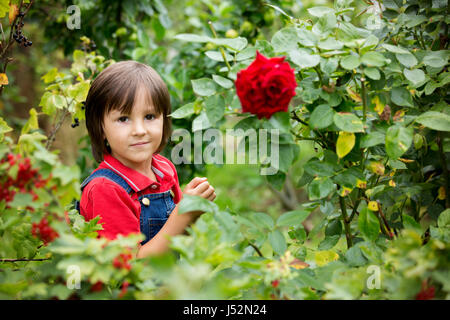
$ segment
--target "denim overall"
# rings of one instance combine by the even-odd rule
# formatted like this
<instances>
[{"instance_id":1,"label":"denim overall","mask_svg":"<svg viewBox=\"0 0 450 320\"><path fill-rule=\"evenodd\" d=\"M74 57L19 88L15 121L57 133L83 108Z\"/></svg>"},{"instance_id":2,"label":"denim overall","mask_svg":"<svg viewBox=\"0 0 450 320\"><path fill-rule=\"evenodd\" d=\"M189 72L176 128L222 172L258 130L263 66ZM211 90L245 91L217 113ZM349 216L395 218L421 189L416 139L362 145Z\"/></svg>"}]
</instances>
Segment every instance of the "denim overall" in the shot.
<instances>
[{"instance_id":1,"label":"denim overall","mask_svg":"<svg viewBox=\"0 0 450 320\"><path fill-rule=\"evenodd\" d=\"M140 221L140 231L147 237L141 242L142 246L155 236L166 222L170 214L176 206L170 191L167 191L162 193L153 193L143 194L138 197L141 206ZM124 179L113 171L109 169L99 169L93 173L87 178L84 181L81 185L81 192L84 188L92 179L99 177L104 177L118 184L131 196L134 192L134 191ZM77 200L76 207L80 213L79 203Z\"/></svg>"}]
</instances>

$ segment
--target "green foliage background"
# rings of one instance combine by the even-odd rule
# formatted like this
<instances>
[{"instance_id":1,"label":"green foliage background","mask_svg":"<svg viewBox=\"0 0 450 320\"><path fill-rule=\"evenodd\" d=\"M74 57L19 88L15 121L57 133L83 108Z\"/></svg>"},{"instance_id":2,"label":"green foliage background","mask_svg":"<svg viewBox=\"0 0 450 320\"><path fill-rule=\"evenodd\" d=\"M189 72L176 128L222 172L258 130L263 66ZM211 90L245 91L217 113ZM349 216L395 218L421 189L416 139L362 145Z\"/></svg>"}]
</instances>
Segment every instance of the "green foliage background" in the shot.
<instances>
[{"instance_id":1,"label":"green foliage background","mask_svg":"<svg viewBox=\"0 0 450 320\"><path fill-rule=\"evenodd\" d=\"M448 51L448 1L392 1L368 2L345 0L316 3L309 1L273 1L267 4L257 0L233 1L160 1L80 1L69 2L43 1L32 3L22 31L35 41L32 48L14 47L12 51L2 52L0 72L6 72L10 83L2 87L0 111L0 159L13 152L27 157L49 183L43 188L32 188L39 198L34 202L30 194L17 189L13 202L0 201L0 297L7 299L413 299L426 295L440 299L449 299L449 234L450 230L449 179L450 125ZM196 175L207 175L219 194L215 204L187 196L180 205L180 212L197 209L208 211L189 228L188 234L172 237L171 251L163 256L131 261L131 270L114 268L112 260L137 242L136 236L109 241L97 238L97 221L85 222L71 206L72 199L79 198L79 183L94 167L84 126L82 105L92 80L106 65L122 59L134 59L153 66L168 84L172 100L174 129L184 128L193 133L210 128L280 129L280 165L277 175L260 176L263 165L179 165L178 171L182 185ZM241 113L233 82L238 71L252 63L257 50L269 58L283 55L295 70L299 88L289 110L264 120ZM31 234L32 225L45 217L60 236L47 246ZM27 66L37 79L31 83L36 100L23 97L20 86L20 66ZM12 4L23 5L31 2L0 0L0 18L5 35L11 34L8 16ZM66 29L67 6L77 4L81 10L81 30ZM58 140L65 131L79 136L78 145L69 145L74 151L59 153ZM70 266L80 267L80 289L70 289ZM17 168L0 165L0 182L17 175ZM371 287L371 266L379 269L380 286ZM26 100L25 116L14 109ZM82 125L73 130L69 124L77 118ZM164 151L169 156L175 142ZM5 60L12 55L17 61Z\"/></svg>"}]
</instances>

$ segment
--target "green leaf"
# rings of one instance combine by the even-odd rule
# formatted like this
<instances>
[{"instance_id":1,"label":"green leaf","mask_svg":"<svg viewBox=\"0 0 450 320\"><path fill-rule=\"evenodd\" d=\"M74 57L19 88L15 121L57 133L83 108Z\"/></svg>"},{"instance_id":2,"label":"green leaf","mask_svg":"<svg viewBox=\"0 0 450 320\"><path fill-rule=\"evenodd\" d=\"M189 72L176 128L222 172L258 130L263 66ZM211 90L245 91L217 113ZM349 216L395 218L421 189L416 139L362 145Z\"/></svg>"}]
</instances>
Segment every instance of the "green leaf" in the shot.
<instances>
[{"instance_id":1,"label":"green leaf","mask_svg":"<svg viewBox=\"0 0 450 320\"><path fill-rule=\"evenodd\" d=\"M360 144L361 148L367 148L372 147L376 145L383 144L385 143L385 134L382 133L377 131L374 131L362 137Z\"/></svg>"},{"instance_id":2,"label":"green leaf","mask_svg":"<svg viewBox=\"0 0 450 320\"><path fill-rule=\"evenodd\" d=\"M271 118L265 124L268 129L276 129L280 130L280 133L289 133L290 131L290 116L288 112L280 111L282 112L277 112L273 114Z\"/></svg>"},{"instance_id":3,"label":"green leaf","mask_svg":"<svg viewBox=\"0 0 450 320\"><path fill-rule=\"evenodd\" d=\"M195 108L194 110L195 103L191 102L193 103L189 103L177 109L169 115L171 117L177 119L187 118L189 116L195 113Z\"/></svg>"},{"instance_id":4,"label":"green leaf","mask_svg":"<svg viewBox=\"0 0 450 320\"><path fill-rule=\"evenodd\" d=\"M412 217L406 214L402 214L402 216L403 226L408 229L412 229L416 231L421 234L422 233L422 229L419 223L415 221L416 220Z\"/></svg>"},{"instance_id":5,"label":"green leaf","mask_svg":"<svg viewBox=\"0 0 450 320\"><path fill-rule=\"evenodd\" d=\"M381 77L380 73L378 69L373 67L368 67L364 69L365 76L366 75L373 80L379 80Z\"/></svg>"},{"instance_id":6,"label":"green leaf","mask_svg":"<svg viewBox=\"0 0 450 320\"><path fill-rule=\"evenodd\" d=\"M312 32L306 29L302 29L297 29L297 32L298 42L302 45L306 47L315 47L318 41L318 37Z\"/></svg>"},{"instance_id":7,"label":"green leaf","mask_svg":"<svg viewBox=\"0 0 450 320\"><path fill-rule=\"evenodd\" d=\"M306 10L311 14L311 15L317 17L321 17L327 14L332 13L334 14L334 9L329 7L321 6L316 6L318 7L313 7Z\"/></svg>"},{"instance_id":8,"label":"green leaf","mask_svg":"<svg viewBox=\"0 0 450 320\"><path fill-rule=\"evenodd\" d=\"M450 115L446 114L447 113L433 111L429 111L422 114L414 120L417 122L425 126L434 130L441 131L450 131Z\"/></svg>"},{"instance_id":9,"label":"green leaf","mask_svg":"<svg viewBox=\"0 0 450 320\"><path fill-rule=\"evenodd\" d=\"M205 54L207 57L215 61L224 62L223 56L222 56L221 52L217 51L206 51ZM225 52L225 57L227 60L228 61L233 61L233 57L230 54L226 53Z\"/></svg>"},{"instance_id":10,"label":"green leaf","mask_svg":"<svg viewBox=\"0 0 450 320\"><path fill-rule=\"evenodd\" d=\"M330 12L331 13L326 13L322 15L314 25L312 29L313 32L319 35L324 36L328 35L331 31L332 29L336 27L337 23L337 20L335 14Z\"/></svg>"},{"instance_id":11,"label":"green leaf","mask_svg":"<svg viewBox=\"0 0 450 320\"><path fill-rule=\"evenodd\" d=\"M380 53L378 52L368 52L361 57L361 61L365 64L370 67L370 66L383 67L386 61L385 57Z\"/></svg>"},{"instance_id":12,"label":"green leaf","mask_svg":"<svg viewBox=\"0 0 450 320\"><path fill-rule=\"evenodd\" d=\"M321 177L323 178L315 178L308 186L308 194L309 198L311 201L321 199L326 197L336 188L330 178L325 177Z\"/></svg>"},{"instance_id":13,"label":"green leaf","mask_svg":"<svg viewBox=\"0 0 450 320\"><path fill-rule=\"evenodd\" d=\"M216 86L214 82L210 79L206 78L199 78L201 79L191 80L191 81L194 93L195 93L201 96L210 96L216 93Z\"/></svg>"},{"instance_id":14,"label":"green leaf","mask_svg":"<svg viewBox=\"0 0 450 320\"><path fill-rule=\"evenodd\" d=\"M316 177L316 176L323 177L330 177L334 175L335 173L334 165L332 163L326 162L316 159L311 159L311 160L307 162L304 166L304 171L310 175Z\"/></svg>"},{"instance_id":15,"label":"green leaf","mask_svg":"<svg viewBox=\"0 0 450 320\"><path fill-rule=\"evenodd\" d=\"M194 34L179 34L174 37L174 38L179 40L191 42L202 42L200 43L209 42L210 40L210 38L206 36L202 36Z\"/></svg>"},{"instance_id":16,"label":"green leaf","mask_svg":"<svg viewBox=\"0 0 450 320\"><path fill-rule=\"evenodd\" d=\"M325 234L326 236L341 235L342 233L342 224L340 220L341 219L335 219L328 223L328 224L325 230Z\"/></svg>"},{"instance_id":17,"label":"green leaf","mask_svg":"<svg viewBox=\"0 0 450 320\"><path fill-rule=\"evenodd\" d=\"M441 68L447 65L449 56L449 50L441 50L439 51L426 51L426 55L423 59L423 63L428 66L436 68Z\"/></svg>"},{"instance_id":18,"label":"green leaf","mask_svg":"<svg viewBox=\"0 0 450 320\"><path fill-rule=\"evenodd\" d=\"M440 213L437 223L439 228L441 228L450 227L450 209L447 209Z\"/></svg>"},{"instance_id":19,"label":"green leaf","mask_svg":"<svg viewBox=\"0 0 450 320\"><path fill-rule=\"evenodd\" d=\"M1 18L5 17L7 13L8 13L10 9L9 5L9 1L7 0L1 0L0 3L0 18Z\"/></svg>"},{"instance_id":20,"label":"green leaf","mask_svg":"<svg viewBox=\"0 0 450 320\"><path fill-rule=\"evenodd\" d=\"M415 86L413 87L417 87L422 84L425 80L425 73L420 69L408 70L410 69L404 69L403 74L404 72L405 77Z\"/></svg>"},{"instance_id":21,"label":"green leaf","mask_svg":"<svg viewBox=\"0 0 450 320\"><path fill-rule=\"evenodd\" d=\"M366 207L360 211L358 219L358 226L360 231L364 238L370 241L375 241L378 237L378 236L380 229L380 224L378 219L372 211L371 211Z\"/></svg>"},{"instance_id":22,"label":"green leaf","mask_svg":"<svg viewBox=\"0 0 450 320\"><path fill-rule=\"evenodd\" d=\"M324 240L323 240L319 243L318 250L328 250L334 247L338 242L340 238L340 235L333 235L331 236L326 236Z\"/></svg>"},{"instance_id":23,"label":"green leaf","mask_svg":"<svg viewBox=\"0 0 450 320\"><path fill-rule=\"evenodd\" d=\"M208 97L205 101L205 106L206 114L208 118L210 124L213 126L222 118L225 112L225 103L224 98L220 95L215 95Z\"/></svg>"},{"instance_id":24,"label":"green leaf","mask_svg":"<svg viewBox=\"0 0 450 320\"><path fill-rule=\"evenodd\" d=\"M277 52L287 52L299 48L297 43L299 39L298 38L297 29L294 27L288 27L280 30L275 33L271 39L271 43L276 53Z\"/></svg>"},{"instance_id":25,"label":"green leaf","mask_svg":"<svg viewBox=\"0 0 450 320\"><path fill-rule=\"evenodd\" d=\"M286 241L282 233L278 230L275 230L270 233L269 232L268 238L271 245L274 251L275 252L280 255L284 254L287 248Z\"/></svg>"},{"instance_id":26,"label":"green leaf","mask_svg":"<svg viewBox=\"0 0 450 320\"><path fill-rule=\"evenodd\" d=\"M364 132L364 127L362 122L356 115L352 113L338 112L339 113L335 113L333 119L335 124L341 131L350 132Z\"/></svg>"},{"instance_id":27,"label":"green leaf","mask_svg":"<svg viewBox=\"0 0 450 320\"><path fill-rule=\"evenodd\" d=\"M303 221L309 216L311 212L306 210L293 210L295 211L290 211L283 214L278 217L276 224L278 226L290 226L295 227L300 226Z\"/></svg>"},{"instance_id":28,"label":"green leaf","mask_svg":"<svg viewBox=\"0 0 450 320\"><path fill-rule=\"evenodd\" d=\"M255 224L259 225L263 228L268 228L266 229L272 230L273 229L275 225L273 220L272 217L265 213L259 212L254 212L250 214L250 218Z\"/></svg>"},{"instance_id":29,"label":"green leaf","mask_svg":"<svg viewBox=\"0 0 450 320\"><path fill-rule=\"evenodd\" d=\"M0 142L2 141L4 137L4 133L5 133L9 132L13 130L11 127L9 127L5 120L1 117L0 118Z\"/></svg>"},{"instance_id":30,"label":"green leaf","mask_svg":"<svg viewBox=\"0 0 450 320\"><path fill-rule=\"evenodd\" d=\"M333 119L335 112L329 105L324 104L316 107L311 114L309 124L310 125L312 129L322 129L327 127L333 123Z\"/></svg>"},{"instance_id":31,"label":"green leaf","mask_svg":"<svg viewBox=\"0 0 450 320\"><path fill-rule=\"evenodd\" d=\"M391 100L396 104L400 106L410 107L414 107L411 94L406 88L402 87L393 87L391 91Z\"/></svg>"},{"instance_id":32,"label":"green leaf","mask_svg":"<svg viewBox=\"0 0 450 320\"><path fill-rule=\"evenodd\" d=\"M217 212L218 208L216 204L210 201L199 196L196 196L188 194L184 194L182 199L179 204L178 210L178 214L183 214L187 212L194 211L213 212Z\"/></svg>"},{"instance_id":33,"label":"green leaf","mask_svg":"<svg viewBox=\"0 0 450 320\"><path fill-rule=\"evenodd\" d=\"M297 65L302 69L314 67L318 65L320 61L320 56L316 54L311 54L307 52L308 51L301 49L297 49L299 50L293 50L289 52L289 57L291 61Z\"/></svg>"},{"instance_id":34,"label":"green leaf","mask_svg":"<svg viewBox=\"0 0 450 320\"><path fill-rule=\"evenodd\" d=\"M404 48L399 46L395 46L390 44L382 44L382 48L383 47L389 51L393 53L406 54L410 54L410 52L406 49Z\"/></svg>"},{"instance_id":35,"label":"green leaf","mask_svg":"<svg viewBox=\"0 0 450 320\"><path fill-rule=\"evenodd\" d=\"M205 111L203 111L193 120L192 125L192 130L193 132L207 129L211 127L211 124Z\"/></svg>"},{"instance_id":36,"label":"green leaf","mask_svg":"<svg viewBox=\"0 0 450 320\"><path fill-rule=\"evenodd\" d=\"M318 47L325 50L337 50L342 48L343 47L343 43L333 38L327 38L327 39L318 43Z\"/></svg>"},{"instance_id":37,"label":"green leaf","mask_svg":"<svg viewBox=\"0 0 450 320\"><path fill-rule=\"evenodd\" d=\"M414 131L412 127L407 128L397 125L389 127L386 134L386 138L385 143L386 151L391 159L397 159L407 151L411 144L413 140L413 135Z\"/></svg>"},{"instance_id":38,"label":"green leaf","mask_svg":"<svg viewBox=\"0 0 450 320\"><path fill-rule=\"evenodd\" d=\"M397 60L403 65L406 67L411 68L417 65L418 62L416 58L413 54L408 52L409 53L397 53L396 56Z\"/></svg>"},{"instance_id":39,"label":"green leaf","mask_svg":"<svg viewBox=\"0 0 450 320\"><path fill-rule=\"evenodd\" d=\"M348 70L352 70L356 68L360 65L360 60L358 56L354 55L350 55L342 58L340 63L343 68Z\"/></svg>"},{"instance_id":40,"label":"green leaf","mask_svg":"<svg viewBox=\"0 0 450 320\"><path fill-rule=\"evenodd\" d=\"M212 75L213 80L218 84L224 88L229 89L234 86L234 82L224 77L217 75Z\"/></svg>"}]
</instances>

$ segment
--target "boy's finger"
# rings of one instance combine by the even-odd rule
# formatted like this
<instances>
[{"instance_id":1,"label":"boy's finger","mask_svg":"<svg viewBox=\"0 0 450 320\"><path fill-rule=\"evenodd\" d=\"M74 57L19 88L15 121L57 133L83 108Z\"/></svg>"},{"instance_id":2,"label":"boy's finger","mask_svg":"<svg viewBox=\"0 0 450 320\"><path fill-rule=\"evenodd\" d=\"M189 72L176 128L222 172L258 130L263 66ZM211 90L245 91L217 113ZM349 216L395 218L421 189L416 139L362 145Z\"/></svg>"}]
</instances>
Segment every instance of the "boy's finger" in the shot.
<instances>
[{"instance_id":1,"label":"boy's finger","mask_svg":"<svg viewBox=\"0 0 450 320\"><path fill-rule=\"evenodd\" d=\"M205 180L195 187L196 191L199 191L197 192L203 193L205 191L210 187L209 182L208 182Z\"/></svg>"},{"instance_id":2,"label":"boy's finger","mask_svg":"<svg viewBox=\"0 0 450 320\"><path fill-rule=\"evenodd\" d=\"M207 178L205 177L196 177L192 179L187 185L188 187L193 188L194 188L202 182L207 180Z\"/></svg>"}]
</instances>

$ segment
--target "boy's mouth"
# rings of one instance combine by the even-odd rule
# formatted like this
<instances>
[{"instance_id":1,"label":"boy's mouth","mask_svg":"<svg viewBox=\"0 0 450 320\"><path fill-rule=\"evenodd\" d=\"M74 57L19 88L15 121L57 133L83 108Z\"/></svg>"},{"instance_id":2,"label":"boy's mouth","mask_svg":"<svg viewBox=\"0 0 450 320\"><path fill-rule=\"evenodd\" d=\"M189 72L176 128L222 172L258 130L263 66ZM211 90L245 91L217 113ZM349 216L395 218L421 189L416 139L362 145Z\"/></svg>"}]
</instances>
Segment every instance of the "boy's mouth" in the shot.
<instances>
[{"instance_id":1,"label":"boy's mouth","mask_svg":"<svg viewBox=\"0 0 450 320\"><path fill-rule=\"evenodd\" d=\"M136 143L131 145L132 146L139 146L148 144L150 142L140 142Z\"/></svg>"}]
</instances>

